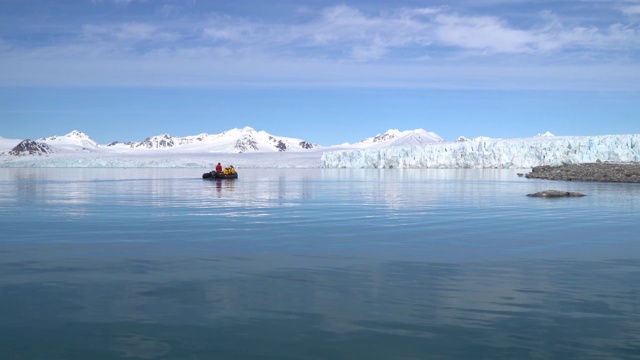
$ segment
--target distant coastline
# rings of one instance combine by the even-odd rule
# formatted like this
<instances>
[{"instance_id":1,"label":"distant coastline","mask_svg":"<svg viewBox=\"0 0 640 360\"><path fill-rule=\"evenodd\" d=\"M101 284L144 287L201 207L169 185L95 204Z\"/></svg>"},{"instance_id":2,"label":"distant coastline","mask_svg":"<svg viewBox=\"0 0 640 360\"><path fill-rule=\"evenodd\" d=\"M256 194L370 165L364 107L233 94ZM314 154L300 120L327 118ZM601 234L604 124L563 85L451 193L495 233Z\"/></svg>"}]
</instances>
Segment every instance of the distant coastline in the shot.
<instances>
[{"instance_id":1,"label":"distant coastline","mask_svg":"<svg viewBox=\"0 0 640 360\"><path fill-rule=\"evenodd\" d=\"M534 167L531 172L524 176L531 179L539 179L569 181L608 182L631 183L640 183L640 162L619 163L609 162L596 162L594 163L571 164L567 165L553 166L546 165Z\"/></svg>"}]
</instances>

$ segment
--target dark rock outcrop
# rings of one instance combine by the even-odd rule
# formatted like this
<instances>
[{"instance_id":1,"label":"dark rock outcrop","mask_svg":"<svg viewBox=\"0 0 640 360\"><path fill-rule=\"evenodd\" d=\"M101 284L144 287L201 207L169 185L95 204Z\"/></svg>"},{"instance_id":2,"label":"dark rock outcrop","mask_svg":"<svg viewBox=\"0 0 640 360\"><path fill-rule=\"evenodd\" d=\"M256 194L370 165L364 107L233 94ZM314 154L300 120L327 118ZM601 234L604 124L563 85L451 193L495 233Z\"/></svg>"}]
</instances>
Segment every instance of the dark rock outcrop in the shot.
<instances>
[{"instance_id":1,"label":"dark rock outcrop","mask_svg":"<svg viewBox=\"0 0 640 360\"><path fill-rule=\"evenodd\" d=\"M269 140L273 143L275 148L277 148L280 152L289 150L288 149L287 146L282 140L277 139L272 136L269 136Z\"/></svg>"},{"instance_id":2,"label":"dark rock outcrop","mask_svg":"<svg viewBox=\"0 0 640 360\"><path fill-rule=\"evenodd\" d=\"M9 150L9 155L19 156L24 155L40 155L52 153L53 151L51 147L45 143L34 141L30 139L26 139L21 142L17 145L10 151Z\"/></svg>"},{"instance_id":3,"label":"dark rock outcrop","mask_svg":"<svg viewBox=\"0 0 640 360\"><path fill-rule=\"evenodd\" d=\"M237 140L235 145L234 147L234 151L238 153L243 153L248 150L252 150L257 151L259 150L256 140L250 135L243 135L242 137Z\"/></svg>"},{"instance_id":4,"label":"dark rock outcrop","mask_svg":"<svg viewBox=\"0 0 640 360\"><path fill-rule=\"evenodd\" d=\"M299 141L299 146L304 149L311 149L317 146L317 145L310 143L306 141L301 141L300 143Z\"/></svg>"},{"instance_id":5,"label":"dark rock outcrop","mask_svg":"<svg viewBox=\"0 0 640 360\"><path fill-rule=\"evenodd\" d=\"M139 144L135 142L125 142L115 141L107 145L107 147L111 147L116 146L120 144L127 146L131 148L137 147L135 146Z\"/></svg>"},{"instance_id":6,"label":"dark rock outcrop","mask_svg":"<svg viewBox=\"0 0 640 360\"><path fill-rule=\"evenodd\" d=\"M542 166L534 167L531 172L525 175L526 178L533 179L561 180L566 181L582 181L607 182L640 183L640 163L619 163L598 162L594 163L573 164L558 166Z\"/></svg>"},{"instance_id":7,"label":"dark rock outcrop","mask_svg":"<svg viewBox=\"0 0 640 360\"><path fill-rule=\"evenodd\" d=\"M175 144L174 140L172 136L168 134L164 134L162 135L150 137L138 144L134 147L141 147L150 149L157 148L172 148Z\"/></svg>"},{"instance_id":8,"label":"dark rock outcrop","mask_svg":"<svg viewBox=\"0 0 640 360\"><path fill-rule=\"evenodd\" d=\"M536 192L538 193L527 194L527 196L532 197L554 198L565 197L582 197L587 195L575 192L571 192L554 190L544 190L546 191Z\"/></svg>"}]
</instances>

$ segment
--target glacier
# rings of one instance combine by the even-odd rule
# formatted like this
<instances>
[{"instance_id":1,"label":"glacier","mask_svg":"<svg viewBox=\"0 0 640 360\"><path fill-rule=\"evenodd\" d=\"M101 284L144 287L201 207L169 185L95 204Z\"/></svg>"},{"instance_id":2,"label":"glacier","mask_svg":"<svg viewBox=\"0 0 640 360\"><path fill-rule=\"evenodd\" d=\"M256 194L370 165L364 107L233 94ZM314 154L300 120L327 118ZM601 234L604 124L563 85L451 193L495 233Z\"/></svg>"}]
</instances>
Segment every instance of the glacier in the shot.
<instances>
[{"instance_id":1,"label":"glacier","mask_svg":"<svg viewBox=\"0 0 640 360\"><path fill-rule=\"evenodd\" d=\"M626 135L578 136L546 136L518 139L502 139L448 143L439 143L413 147L394 147L371 149L335 151L324 152L321 158L321 168L490 168L523 169L543 165L557 165L603 161L620 162L640 162L640 134Z\"/></svg>"},{"instance_id":2,"label":"glacier","mask_svg":"<svg viewBox=\"0 0 640 360\"><path fill-rule=\"evenodd\" d=\"M148 167L213 168L217 162L232 164L237 168L436 168L485 168L524 169L542 165L556 165L602 161L623 162L640 162L640 135L560 136L543 134L535 137L516 139L499 139L477 138L472 140L452 142L441 142L436 138L430 139L428 143L416 144L412 141L359 143L354 145L346 144L327 147L317 147L300 151L269 151L238 153L207 144L195 145L190 144L174 148L134 148L120 144L109 146L97 145L86 136L53 137L44 139L55 151L35 155L29 154L14 156L9 151L21 141L0 138L0 167L104 167L113 168ZM419 134L421 139L428 138L423 134ZM391 146L382 146L388 142Z\"/></svg>"}]
</instances>

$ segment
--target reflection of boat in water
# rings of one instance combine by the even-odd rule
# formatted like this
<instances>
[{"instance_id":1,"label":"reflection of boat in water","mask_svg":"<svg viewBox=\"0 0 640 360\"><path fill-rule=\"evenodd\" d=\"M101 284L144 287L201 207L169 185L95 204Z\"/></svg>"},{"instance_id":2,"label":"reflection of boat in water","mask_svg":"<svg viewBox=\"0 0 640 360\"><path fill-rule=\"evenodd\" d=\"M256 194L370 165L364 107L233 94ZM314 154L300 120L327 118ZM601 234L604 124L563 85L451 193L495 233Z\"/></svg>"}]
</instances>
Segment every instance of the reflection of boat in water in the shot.
<instances>
[{"instance_id":1,"label":"reflection of boat in water","mask_svg":"<svg viewBox=\"0 0 640 360\"><path fill-rule=\"evenodd\" d=\"M229 173L225 174L224 172L220 172L212 171L210 172L204 173L202 176L203 179L234 179L238 178L238 173L234 171L233 173Z\"/></svg>"}]
</instances>

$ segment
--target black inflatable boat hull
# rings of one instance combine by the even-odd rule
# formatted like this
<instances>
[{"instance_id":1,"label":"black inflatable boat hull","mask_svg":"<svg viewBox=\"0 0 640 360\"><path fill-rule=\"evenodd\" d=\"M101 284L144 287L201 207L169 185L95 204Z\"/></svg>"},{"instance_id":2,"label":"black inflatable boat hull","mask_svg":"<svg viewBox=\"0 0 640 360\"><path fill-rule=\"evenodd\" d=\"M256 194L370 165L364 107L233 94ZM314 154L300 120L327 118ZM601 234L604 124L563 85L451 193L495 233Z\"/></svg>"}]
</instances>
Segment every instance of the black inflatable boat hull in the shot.
<instances>
[{"instance_id":1,"label":"black inflatable boat hull","mask_svg":"<svg viewBox=\"0 0 640 360\"><path fill-rule=\"evenodd\" d=\"M218 172L213 171L211 172L207 172L202 175L203 179L234 179L238 178L238 174L237 173L229 174L225 174Z\"/></svg>"}]
</instances>

